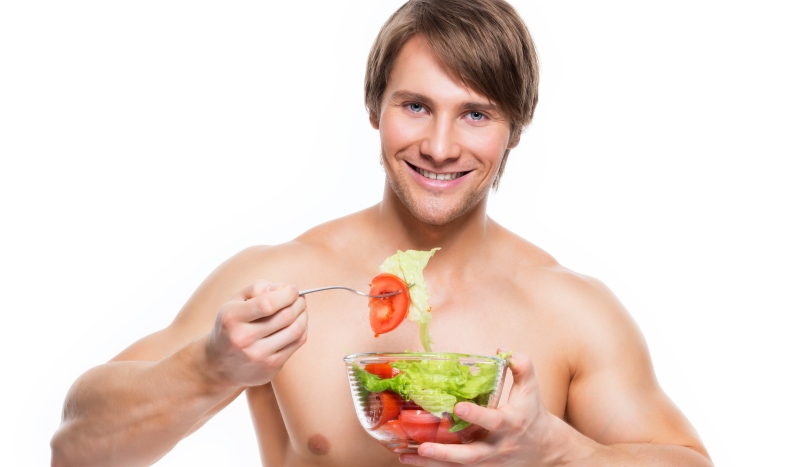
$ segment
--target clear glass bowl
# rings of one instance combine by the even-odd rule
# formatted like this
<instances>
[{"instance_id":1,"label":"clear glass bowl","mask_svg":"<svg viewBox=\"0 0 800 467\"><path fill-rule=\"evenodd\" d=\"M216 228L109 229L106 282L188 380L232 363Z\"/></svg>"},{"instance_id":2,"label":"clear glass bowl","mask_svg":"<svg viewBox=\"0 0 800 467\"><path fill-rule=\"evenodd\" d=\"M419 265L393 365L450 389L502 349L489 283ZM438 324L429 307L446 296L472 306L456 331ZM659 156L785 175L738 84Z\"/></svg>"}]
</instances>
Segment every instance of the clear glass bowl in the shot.
<instances>
[{"instance_id":1,"label":"clear glass bowl","mask_svg":"<svg viewBox=\"0 0 800 467\"><path fill-rule=\"evenodd\" d=\"M435 442L445 444L466 444L485 436L487 430L452 417L452 407L456 402L467 400L486 407L496 408L502 391L507 364L506 360L496 357L449 353L361 353L349 355L344 358L356 413L363 428L374 438L388 449L395 452L415 452L422 442Z\"/></svg>"}]
</instances>

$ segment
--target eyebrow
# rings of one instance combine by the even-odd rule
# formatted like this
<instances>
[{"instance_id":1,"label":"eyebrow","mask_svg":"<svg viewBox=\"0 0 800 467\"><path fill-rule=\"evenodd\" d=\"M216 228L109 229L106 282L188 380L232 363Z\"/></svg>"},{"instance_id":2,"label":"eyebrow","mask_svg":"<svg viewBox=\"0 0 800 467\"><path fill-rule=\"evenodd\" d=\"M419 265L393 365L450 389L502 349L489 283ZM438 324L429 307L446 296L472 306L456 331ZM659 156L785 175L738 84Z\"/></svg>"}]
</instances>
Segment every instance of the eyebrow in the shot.
<instances>
[{"instance_id":1,"label":"eyebrow","mask_svg":"<svg viewBox=\"0 0 800 467\"><path fill-rule=\"evenodd\" d=\"M399 100L419 102L419 103L430 106L432 103L431 99L422 94L401 90L392 93L388 100L393 101ZM467 110L483 112L499 112L498 106L490 102L477 102L465 101L458 104L462 110Z\"/></svg>"}]
</instances>

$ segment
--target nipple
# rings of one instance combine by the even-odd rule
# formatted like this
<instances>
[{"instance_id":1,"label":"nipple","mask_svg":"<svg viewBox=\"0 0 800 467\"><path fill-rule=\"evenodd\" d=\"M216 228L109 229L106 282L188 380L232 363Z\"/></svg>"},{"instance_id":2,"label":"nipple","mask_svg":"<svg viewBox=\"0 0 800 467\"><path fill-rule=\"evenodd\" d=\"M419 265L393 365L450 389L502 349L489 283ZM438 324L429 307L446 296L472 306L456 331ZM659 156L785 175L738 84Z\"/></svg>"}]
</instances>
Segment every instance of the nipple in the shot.
<instances>
[{"instance_id":1,"label":"nipple","mask_svg":"<svg viewBox=\"0 0 800 467\"><path fill-rule=\"evenodd\" d=\"M323 455L327 454L330 450L331 445L328 439L324 435L320 434L314 434L308 439L307 446L310 452L315 455Z\"/></svg>"}]
</instances>

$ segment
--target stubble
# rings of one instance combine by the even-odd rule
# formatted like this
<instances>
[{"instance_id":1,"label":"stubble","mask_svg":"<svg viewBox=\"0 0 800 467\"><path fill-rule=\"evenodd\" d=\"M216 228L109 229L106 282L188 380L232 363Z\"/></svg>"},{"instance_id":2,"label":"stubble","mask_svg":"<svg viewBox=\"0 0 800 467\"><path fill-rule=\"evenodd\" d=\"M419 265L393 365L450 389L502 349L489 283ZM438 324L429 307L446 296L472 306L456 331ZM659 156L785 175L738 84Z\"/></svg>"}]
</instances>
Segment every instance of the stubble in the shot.
<instances>
[{"instance_id":1,"label":"stubble","mask_svg":"<svg viewBox=\"0 0 800 467\"><path fill-rule=\"evenodd\" d=\"M447 224L461 217L478 204L488 193L490 186L483 190L468 192L458 200L453 196L448 196L444 193L425 191L420 189L414 190L409 186L410 182L402 180L396 174L392 174L381 156L381 163L392 191L406 209L417 219L425 224L438 226ZM416 191L418 200L413 195Z\"/></svg>"}]
</instances>

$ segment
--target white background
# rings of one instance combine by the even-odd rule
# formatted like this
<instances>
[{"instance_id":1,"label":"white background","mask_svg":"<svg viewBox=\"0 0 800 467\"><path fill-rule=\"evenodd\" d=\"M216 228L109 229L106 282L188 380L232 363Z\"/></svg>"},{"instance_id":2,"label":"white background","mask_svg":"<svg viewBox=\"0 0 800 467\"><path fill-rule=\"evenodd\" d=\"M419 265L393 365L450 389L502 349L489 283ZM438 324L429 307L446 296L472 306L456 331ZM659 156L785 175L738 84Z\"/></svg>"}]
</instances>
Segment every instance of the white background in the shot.
<instances>
[{"instance_id":1,"label":"white background","mask_svg":"<svg viewBox=\"0 0 800 467\"><path fill-rule=\"evenodd\" d=\"M383 189L376 134L368 124L361 93L365 59L376 31L400 1L286 2L278 10L264 2L78 2L4 2L0 8L0 298L2 308L3 402L0 465L48 465L50 437L58 425L63 398L71 382L83 371L106 360L139 337L167 325L189 294L216 265L247 245L282 243L318 223L377 203ZM799 32L787 1L558 1L514 2L532 32L541 56L541 99L534 121L511 156L504 179L490 203L490 216L555 255L567 267L603 279L627 306L647 337L660 382L697 428L718 466L780 465L795 457L800 386L797 376L800 248L798 169ZM257 465L259 457L243 397L157 465Z\"/></svg>"}]
</instances>

